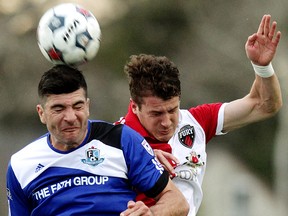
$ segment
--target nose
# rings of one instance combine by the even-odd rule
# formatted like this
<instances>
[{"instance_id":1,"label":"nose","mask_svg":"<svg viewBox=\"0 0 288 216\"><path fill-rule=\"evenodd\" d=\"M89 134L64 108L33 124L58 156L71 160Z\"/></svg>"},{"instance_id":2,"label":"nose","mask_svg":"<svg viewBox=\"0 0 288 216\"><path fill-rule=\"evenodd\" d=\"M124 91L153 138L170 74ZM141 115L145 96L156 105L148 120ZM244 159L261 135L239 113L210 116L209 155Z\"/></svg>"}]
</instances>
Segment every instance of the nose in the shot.
<instances>
[{"instance_id":1,"label":"nose","mask_svg":"<svg viewBox=\"0 0 288 216\"><path fill-rule=\"evenodd\" d=\"M75 111L74 112L73 108L70 108L66 109L64 116L64 120L68 122L74 122L77 118Z\"/></svg>"},{"instance_id":2,"label":"nose","mask_svg":"<svg viewBox=\"0 0 288 216\"><path fill-rule=\"evenodd\" d=\"M164 127L169 127L171 123L171 118L170 120L169 114L165 114L162 116L161 125Z\"/></svg>"}]
</instances>

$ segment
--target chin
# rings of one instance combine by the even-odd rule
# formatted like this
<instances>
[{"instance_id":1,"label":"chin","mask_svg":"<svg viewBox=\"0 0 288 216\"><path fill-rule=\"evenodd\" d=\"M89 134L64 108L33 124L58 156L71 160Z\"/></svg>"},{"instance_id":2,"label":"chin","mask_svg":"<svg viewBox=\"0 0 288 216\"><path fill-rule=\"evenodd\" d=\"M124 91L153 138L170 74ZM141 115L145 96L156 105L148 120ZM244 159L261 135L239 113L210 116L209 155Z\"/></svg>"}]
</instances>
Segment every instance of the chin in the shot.
<instances>
[{"instance_id":1,"label":"chin","mask_svg":"<svg viewBox=\"0 0 288 216\"><path fill-rule=\"evenodd\" d=\"M169 135L162 136L164 135L160 136L157 136L156 139L162 142L168 142L171 136Z\"/></svg>"}]
</instances>

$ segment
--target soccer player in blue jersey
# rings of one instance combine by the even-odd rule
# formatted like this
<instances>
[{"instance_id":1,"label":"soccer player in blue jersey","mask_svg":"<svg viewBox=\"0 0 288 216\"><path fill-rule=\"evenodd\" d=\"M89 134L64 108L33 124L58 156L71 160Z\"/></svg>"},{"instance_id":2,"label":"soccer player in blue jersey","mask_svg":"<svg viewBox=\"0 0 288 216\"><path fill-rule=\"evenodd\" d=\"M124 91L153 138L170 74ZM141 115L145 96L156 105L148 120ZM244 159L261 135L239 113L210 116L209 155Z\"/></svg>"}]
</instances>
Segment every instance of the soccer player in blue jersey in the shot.
<instances>
[{"instance_id":1,"label":"soccer player in blue jersey","mask_svg":"<svg viewBox=\"0 0 288 216\"><path fill-rule=\"evenodd\" d=\"M40 100L37 109L41 122L47 126L48 132L26 146L11 157L7 172L7 192L9 207L9 215L16 216L53 216L114 215L146 215L187 215L189 206L181 192L177 189L169 178L169 175L155 159L153 151L144 138L126 125L114 125L103 121L89 120L89 99L87 95L87 84L81 71L65 65L57 65L44 73L38 85L38 92ZM138 191L145 193L149 197L153 197L158 202L154 206L149 208L141 201L134 201Z\"/></svg>"}]
</instances>

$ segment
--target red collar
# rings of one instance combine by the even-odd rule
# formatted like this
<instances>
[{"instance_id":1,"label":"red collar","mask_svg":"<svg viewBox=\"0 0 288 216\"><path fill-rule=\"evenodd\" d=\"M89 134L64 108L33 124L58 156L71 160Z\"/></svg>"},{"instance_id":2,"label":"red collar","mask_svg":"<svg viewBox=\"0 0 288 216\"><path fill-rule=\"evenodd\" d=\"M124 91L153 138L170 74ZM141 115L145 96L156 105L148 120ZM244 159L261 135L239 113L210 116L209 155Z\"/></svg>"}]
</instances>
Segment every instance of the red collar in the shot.
<instances>
[{"instance_id":1,"label":"red collar","mask_svg":"<svg viewBox=\"0 0 288 216\"><path fill-rule=\"evenodd\" d=\"M150 136L146 130L141 124L137 116L137 115L134 114L132 110L132 104L130 103L128 108L128 112L125 117L125 124L129 126L133 129L140 133L143 137L153 139L155 140L155 138Z\"/></svg>"}]
</instances>

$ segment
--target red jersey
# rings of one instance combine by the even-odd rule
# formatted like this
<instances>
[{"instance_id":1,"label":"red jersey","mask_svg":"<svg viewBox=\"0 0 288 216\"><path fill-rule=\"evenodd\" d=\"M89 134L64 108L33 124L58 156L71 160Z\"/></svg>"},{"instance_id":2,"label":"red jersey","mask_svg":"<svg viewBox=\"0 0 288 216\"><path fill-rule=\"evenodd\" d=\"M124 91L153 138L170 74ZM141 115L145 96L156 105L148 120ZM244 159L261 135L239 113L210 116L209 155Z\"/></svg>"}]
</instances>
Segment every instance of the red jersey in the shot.
<instances>
[{"instance_id":1,"label":"red jersey","mask_svg":"<svg viewBox=\"0 0 288 216\"><path fill-rule=\"evenodd\" d=\"M140 133L148 142L153 149L159 149L173 154L180 161L180 165L175 168L177 176L172 180L175 184L185 196L190 206L189 216L194 216L198 210L202 200L202 188L201 188L206 166L206 144L216 135L221 135L222 133L224 117L224 105L221 103L215 103L211 104L205 104L185 110L179 110L179 122L174 134L167 144L157 140L153 137L151 137L141 124L137 116L132 111L131 104L129 105L128 112L124 118L120 119L118 123L124 123ZM136 199L143 201L148 206L155 204L154 199L148 198L143 194L139 194Z\"/></svg>"}]
</instances>

